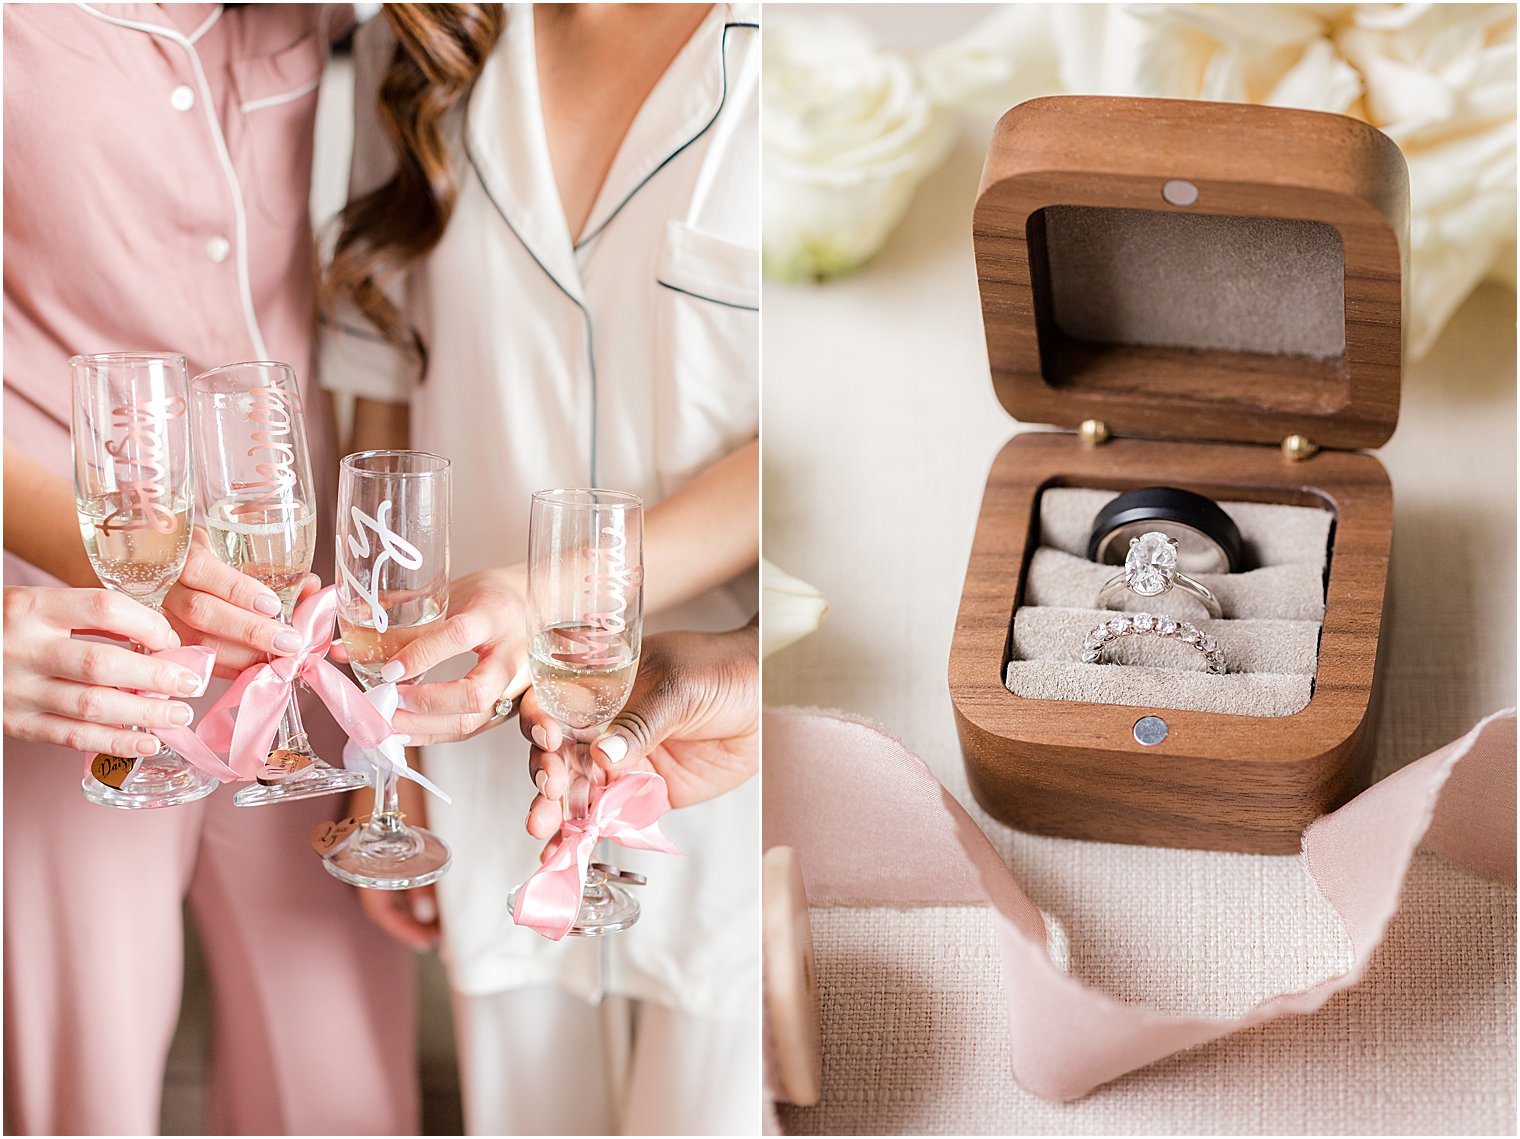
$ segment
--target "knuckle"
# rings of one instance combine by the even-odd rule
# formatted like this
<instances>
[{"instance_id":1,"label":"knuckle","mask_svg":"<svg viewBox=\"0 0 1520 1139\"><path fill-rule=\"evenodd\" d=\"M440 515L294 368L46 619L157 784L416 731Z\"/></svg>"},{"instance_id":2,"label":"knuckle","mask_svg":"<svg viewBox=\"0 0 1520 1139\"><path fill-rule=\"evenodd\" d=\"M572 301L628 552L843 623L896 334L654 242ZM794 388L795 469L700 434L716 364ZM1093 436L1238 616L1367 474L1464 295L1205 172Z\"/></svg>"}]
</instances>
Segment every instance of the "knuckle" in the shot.
<instances>
[{"instance_id":1,"label":"knuckle","mask_svg":"<svg viewBox=\"0 0 1520 1139\"><path fill-rule=\"evenodd\" d=\"M99 723L103 720L108 698L104 690L99 688L84 688L78 694L74 702L76 712L82 720Z\"/></svg>"},{"instance_id":2,"label":"knuckle","mask_svg":"<svg viewBox=\"0 0 1520 1139\"><path fill-rule=\"evenodd\" d=\"M232 623L230 634L244 644L272 648L275 634L264 622L256 618L249 616L240 618Z\"/></svg>"},{"instance_id":3,"label":"knuckle","mask_svg":"<svg viewBox=\"0 0 1520 1139\"><path fill-rule=\"evenodd\" d=\"M91 743L94 734L88 725L76 723L64 730L61 741L63 746L72 750L83 751L92 750Z\"/></svg>"},{"instance_id":4,"label":"knuckle","mask_svg":"<svg viewBox=\"0 0 1520 1139\"><path fill-rule=\"evenodd\" d=\"M35 610L39 592L21 586L4 589L4 618L7 624L14 620L29 617Z\"/></svg>"},{"instance_id":5,"label":"knuckle","mask_svg":"<svg viewBox=\"0 0 1520 1139\"><path fill-rule=\"evenodd\" d=\"M86 680L99 683L106 680L110 671L110 662L113 655L108 646L92 643L86 645L80 659L80 670Z\"/></svg>"},{"instance_id":6,"label":"knuckle","mask_svg":"<svg viewBox=\"0 0 1520 1139\"><path fill-rule=\"evenodd\" d=\"M654 736L654 725L642 711L636 708L625 708L618 718L620 725L634 741L640 751L647 749Z\"/></svg>"},{"instance_id":7,"label":"knuckle","mask_svg":"<svg viewBox=\"0 0 1520 1139\"><path fill-rule=\"evenodd\" d=\"M180 608L185 620L192 625L204 629L211 624L215 611L214 599L206 593L196 590L187 592L181 603Z\"/></svg>"},{"instance_id":8,"label":"knuckle","mask_svg":"<svg viewBox=\"0 0 1520 1139\"><path fill-rule=\"evenodd\" d=\"M103 589L92 591L85 610L89 618L99 623L101 627L105 627L113 618L117 610L117 595Z\"/></svg>"}]
</instances>

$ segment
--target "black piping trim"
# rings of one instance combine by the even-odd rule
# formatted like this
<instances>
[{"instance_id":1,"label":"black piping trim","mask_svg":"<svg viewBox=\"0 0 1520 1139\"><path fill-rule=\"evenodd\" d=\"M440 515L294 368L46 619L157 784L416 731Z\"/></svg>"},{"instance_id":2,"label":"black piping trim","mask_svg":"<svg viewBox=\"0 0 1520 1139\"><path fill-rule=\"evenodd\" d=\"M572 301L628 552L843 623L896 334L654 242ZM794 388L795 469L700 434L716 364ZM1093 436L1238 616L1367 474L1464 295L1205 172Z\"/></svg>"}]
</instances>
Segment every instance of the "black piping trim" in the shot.
<instances>
[{"instance_id":1,"label":"black piping trim","mask_svg":"<svg viewBox=\"0 0 1520 1139\"><path fill-rule=\"evenodd\" d=\"M474 87L465 107L463 137L466 156L488 199L509 230L539 268L580 311L586 326L588 363L591 381L592 408L590 486L598 485L597 460L599 405L597 375L593 330L590 314L582 301L551 272L512 224L507 214L495 197L479 166L470 144L469 121L470 102L474 94ZM576 251L600 234L643 187L675 158L702 137L714 124L725 106L728 90L728 76L726 50L728 33L731 28L759 29L759 24L751 22L725 23L720 49L722 72L722 92L718 106L709 121L694 135L668 156L638 184L595 230L572 247Z\"/></svg>"},{"instance_id":2,"label":"black piping trim","mask_svg":"<svg viewBox=\"0 0 1520 1139\"><path fill-rule=\"evenodd\" d=\"M740 304L733 302L721 300L717 298L690 291L657 279L656 283L662 287L693 298L730 308L752 312L760 311L758 306Z\"/></svg>"},{"instance_id":3,"label":"black piping trim","mask_svg":"<svg viewBox=\"0 0 1520 1139\"><path fill-rule=\"evenodd\" d=\"M629 193L597 227L573 245L577 251L597 237L643 188L673 160L696 142L711 129L724 108L728 92L728 75L726 51L728 32L734 28L758 29L758 23L735 22L725 24L720 45L720 60L722 71L722 91L718 105L708 122L694 135L665 158L642 180Z\"/></svg>"}]
</instances>

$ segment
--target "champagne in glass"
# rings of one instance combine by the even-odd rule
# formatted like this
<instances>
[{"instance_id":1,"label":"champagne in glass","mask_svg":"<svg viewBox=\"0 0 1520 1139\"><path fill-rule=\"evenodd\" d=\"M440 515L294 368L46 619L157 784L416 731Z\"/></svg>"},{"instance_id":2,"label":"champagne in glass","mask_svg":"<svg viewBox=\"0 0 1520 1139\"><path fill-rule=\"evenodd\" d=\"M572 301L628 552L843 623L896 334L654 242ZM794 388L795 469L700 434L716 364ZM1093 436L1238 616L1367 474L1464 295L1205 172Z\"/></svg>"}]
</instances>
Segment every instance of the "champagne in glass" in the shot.
<instances>
[{"instance_id":1,"label":"champagne in glass","mask_svg":"<svg viewBox=\"0 0 1520 1139\"><path fill-rule=\"evenodd\" d=\"M312 567L316 540L316 503L301 399L293 369L278 362L233 363L204 373L191 381L190 398L203 512L212 549L220 561L261 582L278 596L285 622L291 619L300 585ZM330 766L315 754L302 722L296 691L292 689L269 763L254 783L238 791L233 800L239 806L255 806L340 792L365 786L365 775Z\"/></svg>"},{"instance_id":2,"label":"champagne in glass","mask_svg":"<svg viewBox=\"0 0 1520 1139\"><path fill-rule=\"evenodd\" d=\"M380 670L406 646L441 622L448 608L450 557L451 470L448 459L417 451L370 451L347 456L340 466L337 555L340 634L354 671L367 690L381 684ZM398 776L378 768L375 774L375 805L367 822L323 860L325 867L336 878L360 887L389 890L408 889L438 881L452 862L449 846L428 830L407 825L399 807Z\"/></svg>"},{"instance_id":3,"label":"champagne in glass","mask_svg":"<svg viewBox=\"0 0 1520 1139\"><path fill-rule=\"evenodd\" d=\"M193 493L186 400L186 366L183 356L173 354L111 353L72 357L72 435L76 508L81 535L93 568L103 584L157 610L184 567L190 543ZM190 802L212 793L218 783L165 746L149 757L104 757L83 780L83 795L94 803L125 809L157 808Z\"/></svg>"},{"instance_id":4,"label":"champagne in glass","mask_svg":"<svg viewBox=\"0 0 1520 1139\"><path fill-rule=\"evenodd\" d=\"M594 790L606 783L606 774L590 755L590 745L621 710L633 686L639 659L642 623L642 502L636 495L600 489L545 490L534 494L530 513L528 603L531 677L541 706L566 728L562 752L570 768L570 786L565 802L566 818L586 819ZM628 928L639 919L639 903L618 883L643 881L598 861L587 870L579 914L568 932L573 936L598 936ZM508 898L515 913L516 891Z\"/></svg>"}]
</instances>

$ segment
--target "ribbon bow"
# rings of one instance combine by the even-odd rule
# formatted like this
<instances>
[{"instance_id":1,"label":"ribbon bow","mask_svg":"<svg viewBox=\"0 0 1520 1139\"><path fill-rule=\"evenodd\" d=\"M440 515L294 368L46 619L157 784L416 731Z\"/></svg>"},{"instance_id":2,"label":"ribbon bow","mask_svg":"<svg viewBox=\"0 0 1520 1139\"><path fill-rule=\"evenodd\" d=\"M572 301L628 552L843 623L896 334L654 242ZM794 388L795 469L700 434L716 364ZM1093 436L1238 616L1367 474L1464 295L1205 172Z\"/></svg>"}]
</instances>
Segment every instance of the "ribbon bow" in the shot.
<instances>
[{"instance_id":1,"label":"ribbon bow","mask_svg":"<svg viewBox=\"0 0 1520 1139\"><path fill-rule=\"evenodd\" d=\"M411 779L447 803L452 803L452 798L420 772L409 767L405 753L405 736L393 732L376 747L368 748L351 739L344 745L343 760L346 769L373 773L376 769L389 770L392 774ZM392 721L399 704L396 684L387 682L362 694L388 723Z\"/></svg>"},{"instance_id":2,"label":"ribbon bow","mask_svg":"<svg viewBox=\"0 0 1520 1139\"><path fill-rule=\"evenodd\" d=\"M200 770L220 781L235 781L243 777L226 765L188 726L172 726L154 730L152 734L175 753ZM153 658L182 666L195 674L199 683L194 692L185 695L196 697L203 694L211 679L215 660L215 651L203 646L184 646L147 654ZM162 700L171 699L166 694L148 690L124 689L132 694ZM91 769L92 757L86 757L86 773Z\"/></svg>"},{"instance_id":3,"label":"ribbon bow","mask_svg":"<svg viewBox=\"0 0 1520 1139\"><path fill-rule=\"evenodd\" d=\"M240 779L252 779L267 760L288 700L297 682L303 682L315 692L350 739L367 749L377 749L393 732L389 722L364 696L364 692L326 659L332 641L338 605L335 585L319 590L296 608L291 623L301 639L301 646L293 656L278 657L245 670L205 716L196 734L214 749L229 753L228 763Z\"/></svg>"},{"instance_id":4,"label":"ribbon bow","mask_svg":"<svg viewBox=\"0 0 1520 1139\"><path fill-rule=\"evenodd\" d=\"M595 843L604 838L631 848L674 854L682 853L658 829L657 822L668 806L666 786L660 775L650 772L629 772L601 788L593 788L587 818L565 820L561 827L559 848L524 882L517 895L513 912L514 921L554 941L563 940L579 913L583 884Z\"/></svg>"}]
</instances>

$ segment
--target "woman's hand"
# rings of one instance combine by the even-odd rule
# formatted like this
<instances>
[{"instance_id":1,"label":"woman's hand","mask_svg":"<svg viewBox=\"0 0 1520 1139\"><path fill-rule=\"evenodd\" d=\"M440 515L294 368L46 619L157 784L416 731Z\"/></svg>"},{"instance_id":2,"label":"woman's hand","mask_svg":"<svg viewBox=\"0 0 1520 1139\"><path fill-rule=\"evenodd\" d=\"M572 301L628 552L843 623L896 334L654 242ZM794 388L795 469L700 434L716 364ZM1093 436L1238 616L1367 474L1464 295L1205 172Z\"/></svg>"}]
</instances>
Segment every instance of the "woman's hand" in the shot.
<instances>
[{"instance_id":1,"label":"woman's hand","mask_svg":"<svg viewBox=\"0 0 1520 1139\"><path fill-rule=\"evenodd\" d=\"M216 559L203 530L197 526L181 576L167 594L162 609L185 644L203 645L216 651L215 675L232 678L271 655L291 655L300 649L300 637L292 627L282 621L280 600L267 586ZM321 585L315 575L308 575L299 592L302 599Z\"/></svg>"},{"instance_id":2,"label":"woman's hand","mask_svg":"<svg viewBox=\"0 0 1520 1139\"><path fill-rule=\"evenodd\" d=\"M672 808L688 806L730 791L757 773L759 761L760 688L757 627L752 623L742 629L720 634L677 632L654 635L644 640L636 683L623 709L591 747L592 759L614 777L628 770L653 770L665 779ZM548 839L557 833L563 818L562 800L569 790L570 772L562 752L563 732L530 692L521 701L521 728L533 744L528 767L539 793L529 810L526 827L533 838Z\"/></svg>"},{"instance_id":3,"label":"woman's hand","mask_svg":"<svg viewBox=\"0 0 1520 1139\"><path fill-rule=\"evenodd\" d=\"M504 695L515 698L528 688L525 602L526 574L523 566L477 572L450 583L450 614L435 630L420 636L381 669L382 680L399 681L419 676L439 663L467 652L477 653L478 661L465 677L456 681L402 685L399 689L401 707L394 719L395 730L408 735L415 746L458 741L505 721L495 716L495 706Z\"/></svg>"},{"instance_id":4,"label":"woman's hand","mask_svg":"<svg viewBox=\"0 0 1520 1139\"><path fill-rule=\"evenodd\" d=\"M124 757L155 754L162 746L150 733L126 731L125 724L152 730L190 724L194 711L184 702L138 696L118 690L122 687L183 697L200 689L198 675L182 666L150 658L127 647L73 639L73 633L100 633L136 642L153 652L179 647L180 639L162 616L126 596L106 590L50 587L7 587L4 591L4 735L14 738L52 744L87 753L101 752Z\"/></svg>"}]
</instances>

